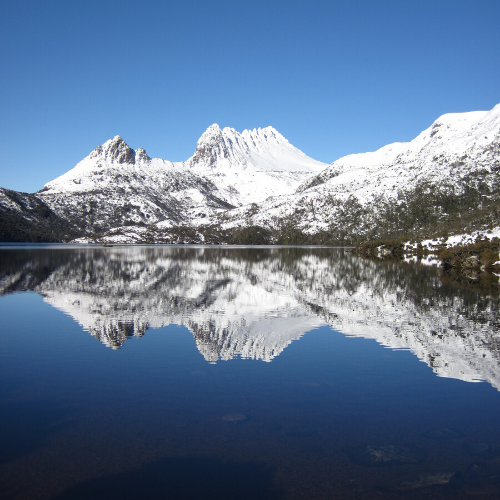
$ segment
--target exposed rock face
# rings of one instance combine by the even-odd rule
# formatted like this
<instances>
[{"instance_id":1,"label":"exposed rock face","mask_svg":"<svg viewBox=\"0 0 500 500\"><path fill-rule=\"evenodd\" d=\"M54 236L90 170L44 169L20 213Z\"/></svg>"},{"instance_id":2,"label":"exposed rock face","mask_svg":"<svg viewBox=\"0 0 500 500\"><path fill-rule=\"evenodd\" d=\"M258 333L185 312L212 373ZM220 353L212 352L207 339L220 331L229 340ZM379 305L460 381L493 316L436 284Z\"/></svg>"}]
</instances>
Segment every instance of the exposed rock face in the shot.
<instances>
[{"instance_id":1,"label":"exposed rock face","mask_svg":"<svg viewBox=\"0 0 500 500\"><path fill-rule=\"evenodd\" d=\"M104 145L97 148L90 154L93 157L107 160L111 162L124 163L134 163L134 151L125 143L121 137L117 135L112 139L106 142Z\"/></svg>"},{"instance_id":2,"label":"exposed rock face","mask_svg":"<svg viewBox=\"0 0 500 500\"><path fill-rule=\"evenodd\" d=\"M185 169L182 163L173 163L159 159L150 159L144 149L133 150L118 136L95 149L91 154L70 171L46 185L43 191L35 195L49 206L62 218L78 225L84 234L93 234L116 227L133 225L143 227L163 221L176 224L188 222L188 210L199 204L207 204L213 209L227 208L222 202L218 203L217 199L212 193L218 190L209 180Z\"/></svg>"},{"instance_id":3,"label":"exposed rock face","mask_svg":"<svg viewBox=\"0 0 500 500\"><path fill-rule=\"evenodd\" d=\"M198 141L196 149L191 159L192 164L198 164L202 162L211 167L216 166L217 160L224 159L229 159L230 154L220 127L216 124L212 124L203 134Z\"/></svg>"},{"instance_id":4,"label":"exposed rock face","mask_svg":"<svg viewBox=\"0 0 500 500\"><path fill-rule=\"evenodd\" d=\"M135 152L135 162L138 163L143 163L151 160L144 149L140 148L138 148Z\"/></svg>"},{"instance_id":5,"label":"exposed rock face","mask_svg":"<svg viewBox=\"0 0 500 500\"><path fill-rule=\"evenodd\" d=\"M172 324L183 325L192 332L198 348L208 362L239 357L271 361L291 343L313 329L325 324L347 335L374 338L377 342L395 349L409 349L439 375L469 381L485 380L500 390L500 299L486 298L466 290L454 289L441 282L437 269L420 266L404 266L388 262L375 262L331 249L243 249L163 247L129 248L10 252L4 249L0 265L0 295L22 290L33 290L42 295L46 301L75 319L82 327L109 347L118 348L131 336L142 336L148 328L158 328Z\"/></svg>"},{"instance_id":6,"label":"exposed rock face","mask_svg":"<svg viewBox=\"0 0 500 500\"><path fill-rule=\"evenodd\" d=\"M262 129L246 130L241 133L229 127L222 129L215 123L199 139L194 155L185 163L188 167L199 174L207 177L218 187L223 199L235 206L243 206L253 203L260 203L270 196L292 193L302 181L324 169L327 165L308 157L292 145L272 127ZM194 224L205 222L194 219Z\"/></svg>"},{"instance_id":7,"label":"exposed rock face","mask_svg":"<svg viewBox=\"0 0 500 500\"><path fill-rule=\"evenodd\" d=\"M42 190L31 196L41 206L45 206L59 218L73 227L80 236L90 236L125 226L145 227L155 225L155 230L176 225L192 226L200 222L204 223L218 213L252 202L260 202L272 194L292 193L306 176L317 173L327 166L308 157L288 143L281 135L271 128L246 131L241 134L229 128L222 130L214 123L199 139L194 155L185 162L174 163L157 158L150 158L143 148L133 149L118 135L94 150L70 171L48 183ZM30 214L27 208L26 219L30 225ZM5 204L0 199L0 208Z\"/></svg>"}]
</instances>

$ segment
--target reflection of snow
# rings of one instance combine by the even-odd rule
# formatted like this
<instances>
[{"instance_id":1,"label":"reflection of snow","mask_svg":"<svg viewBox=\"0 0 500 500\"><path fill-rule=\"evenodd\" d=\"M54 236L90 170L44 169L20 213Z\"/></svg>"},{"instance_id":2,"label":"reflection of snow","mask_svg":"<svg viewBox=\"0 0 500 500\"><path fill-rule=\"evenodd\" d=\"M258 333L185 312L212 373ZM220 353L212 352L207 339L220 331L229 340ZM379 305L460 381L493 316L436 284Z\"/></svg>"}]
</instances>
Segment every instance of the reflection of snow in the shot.
<instances>
[{"instance_id":1,"label":"reflection of snow","mask_svg":"<svg viewBox=\"0 0 500 500\"><path fill-rule=\"evenodd\" d=\"M46 278L30 287L43 295L46 301L72 317L85 329L110 347L118 348L130 335L143 335L147 328L157 328L171 324L185 325L193 334L198 348L207 361L227 360L237 356L270 361L282 352L285 347L311 329L326 324L347 335L371 338L392 349L409 349L439 375L469 381L485 380L500 389L500 370L498 362L498 300L478 299L447 288L439 281L438 270L424 266L374 262L332 249L304 250L294 254L289 249L247 250L236 249L156 247L66 251L67 258L52 267ZM24 274L17 268L0 283L33 282L26 274L28 265Z\"/></svg>"}]
</instances>

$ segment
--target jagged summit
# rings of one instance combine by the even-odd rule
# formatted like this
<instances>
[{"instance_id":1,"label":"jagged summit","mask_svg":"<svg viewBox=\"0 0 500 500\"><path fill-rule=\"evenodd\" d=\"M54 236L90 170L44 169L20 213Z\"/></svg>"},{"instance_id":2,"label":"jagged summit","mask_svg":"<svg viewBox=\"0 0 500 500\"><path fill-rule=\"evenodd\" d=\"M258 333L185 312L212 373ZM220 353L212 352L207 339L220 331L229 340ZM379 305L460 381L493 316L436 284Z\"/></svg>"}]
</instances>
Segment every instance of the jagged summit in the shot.
<instances>
[{"instance_id":1,"label":"jagged summit","mask_svg":"<svg viewBox=\"0 0 500 500\"><path fill-rule=\"evenodd\" d=\"M117 135L96 148L85 158L69 171L45 185L45 191L83 191L91 189L95 189L100 185L106 184L110 176L114 177L117 172L123 173L125 165L134 166L138 162L146 162L150 160L144 149L139 149L135 151L123 140L121 136Z\"/></svg>"},{"instance_id":2,"label":"jagged summit","mask_svg":"<svg viewBox=\"0 0 500 500\"><path fill-rule=\"evenodd\" d=\"M321 172L327 165L309 157L289 143L281 134L271 127L248 130L244 130L241 134L231 127L220 128L218 124L212 124L200 138L193 156L184 163L189 169L208 179L219 188L220 197L233 206L240 206L252 203L260 203L269 197L292 193L302 181L313 174Z\"/></svg>"},{"instance_id":3,"label":"jagged summit","mask_svg":"<svg viewBox=\"0 0 500 500\"><path fill-rule=\"evenodd\" d=\"M89 156L91 158L99 158L113 162L115 161L119 163L134 163L135 153L119 135L116 135L115 137L107 141L102 145L93 150Z\"/></svg>"},{"instance_id":4,"label":"jagged summit","mask_svg":"<svg viewBox=\"0 0 500 500\"><path fill-rule=\"evenodd\" d=\"M106 161L110 163L128 163L133 164L137 161L146 161L152 159L148 157L145 149L141 148L134 150L123 140L121 136L117 135L96 148L89 154L88 158Z\"/></svg>"},{"instance_id":5,"label":"jagged summit","mask_svg":"<svg viewBox=\"0 0 500 500\"><path fill-rule=\"evenodd\" d=\"M382 238L389 234L420 232L428 231L429 220L440 221L448 217L458 217L455 207L464 202L460 197L465 193L469 193L468 201L474 198L493 203L498 199L500 182L500 105L496 105L491 111L443 114L412 141L389 144L376 151L349 155L335 161L320 173L306 177L293 194L267 200L253 211L251 224L272 229L275 220L293 220L297 228L310 235L326 230L342 239L347 234L347 241L353 241L357 238ZM244 226L248 218L246 209L231 211L222 222L225 229ZM418 198L418 204L428 205L428 216L418 218L412 204ZM483 207L481 200L466 209L473 215L476 207ZM450 208L441 204L452 198L458 200L450 204L454 212L450 216ZM497 223L491 214L491 224Z\"/></svg>"},{"instance_id":6,"label":"jagged summit","mask_svg":"<svg viewBox=\"0 0 500 500\"><path fill-rule=\"evenodd\" d=\"M245 129L241 134L233 128L227 127L221 129L218 124L213 124L204 132L198 141L196 150L193 155L186 163L192 168L217 168L225 170L229 167L234 168L249 168L255 171L319 172L327 165L307 156L301 151L292 145L272 126L250 130Z\"/></svg>"},{"instance_id":7,"label":"jagged summit","mask_svg":"<svg viewBox=\"0 0 500 500\"><path fill-rule=\"evenodd\" d=\"M246 129L240 133L231 127L224 127L222 130L217 123L214 123L206 129L206 130L198 140L198 145L203 143L210 142L214 139L219 140L230 139L241 135L248 142L264 140L278 142L289 143L284 136L277 131L274 127L270 126L263 128Z\"/></svg>"},{"instance_id":8,"label":"jagged summit","mask_svg":"<svg viewBox=\"0 0 500 500\"><path fill-rule=\"evenodd\" d=\"M248 142L252 141L256 146L259 141L266 141L270 143L277 143L290 144L288 140L273 127L269 126L264 128L245 129L242 133L242 135Z\"/></svg>"},{"instance_id":9,"label":"jagged summit","mask_svg":"<svg viewBox=\"0 0 500 500\"><path fill-rule=\"evenodd\" d=\"M197 141L197 146L191 161L193 163L198 163L204 160L207 165L211 166L215 165L218 159L223 158L229 158L229 151L223 134L218 124L214 124L207 128L207 129Z\"/></svg>"},{"instance_id":10,"label":"jagged summit","mask_svg":"<svg viewBox=\"0 0 500 500\"><path fill-rule=\"evenodd\" d=\"M212 137L216 137L221 136L222 132L222 130L218 124L214 123L214 124L210 125L206 130L200 137L198 140L198 144L208 141Z\"/></svg>"},{"instance_id":11,"label":"jagged summit","mask_svg":"<svg viewBox=\"0 0 500 500\"><path fill-rule=\"evenodd\" d=\"M75 232L89 235L106 230L128 226L144 227L161 223L163 228L179 224L188 225L202 224L219 212L250 203L260 203L271 195L290 194L312 173L320 173L327 165L310 158L289 143L284 137L271 127L262 129L246 130L242 133L228 127L222 129L214 123L200 136L193 156L184 162L171 162L157 158L150 158L143 148L132 149L118 134L96 148L73 168L45 185L44 189L34 195L60 218L70 223ZM0 205L14 211L12 203L7 200Z\"/></svg>"}]
</instances>

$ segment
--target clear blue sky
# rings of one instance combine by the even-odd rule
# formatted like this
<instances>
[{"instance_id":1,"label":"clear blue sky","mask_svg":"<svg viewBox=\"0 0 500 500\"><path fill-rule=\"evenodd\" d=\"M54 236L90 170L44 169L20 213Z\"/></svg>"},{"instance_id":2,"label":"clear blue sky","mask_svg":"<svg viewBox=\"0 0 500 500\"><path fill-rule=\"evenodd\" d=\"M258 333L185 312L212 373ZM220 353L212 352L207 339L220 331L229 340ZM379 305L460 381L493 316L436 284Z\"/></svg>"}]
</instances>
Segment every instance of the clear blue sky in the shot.
<instances>
[{"instance_id":1,"label":"clear blue sky","mask_svg":"<svg viewBox=\"0 0 500 500\"><path fill-rule=\"evenodd\" d=\"M132 148L144 147L150 155L174 161L186 160L193 152L200 134L213 122L239 130L272 125L293 144L314 158L329 163L347 154L374 150L390 142L411 140L443 113L490 109L500 101L500 0L344 0L239 1L235 0L119 1L95 0L1 0L0 13L0 186L33 193L53 178L66 172L98 145L119 133Z\"/></svg>"}]
</instances>

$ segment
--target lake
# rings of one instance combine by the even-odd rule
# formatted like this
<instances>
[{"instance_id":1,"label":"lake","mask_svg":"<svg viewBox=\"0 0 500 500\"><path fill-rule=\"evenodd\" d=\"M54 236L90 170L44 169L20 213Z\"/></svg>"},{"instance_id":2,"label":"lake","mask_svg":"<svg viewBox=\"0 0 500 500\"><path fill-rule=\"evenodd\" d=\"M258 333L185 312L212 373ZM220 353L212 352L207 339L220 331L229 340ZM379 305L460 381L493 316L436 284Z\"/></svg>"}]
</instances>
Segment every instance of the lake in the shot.
<instances>
[{"instance_id":1,"label":"lake","mask_svg":"<svg viewBox=\"0 0 500 500\"><path fill-rule=\"evenodd\" d=\"M22 245L0 247L0 495L2 499L324 499L455 499L500 497L500 318L498 297L470 287L457 287L440 279L439 267L367 260L344 249L276 247L115 246Z\"/></svg>"}]
</instances>

